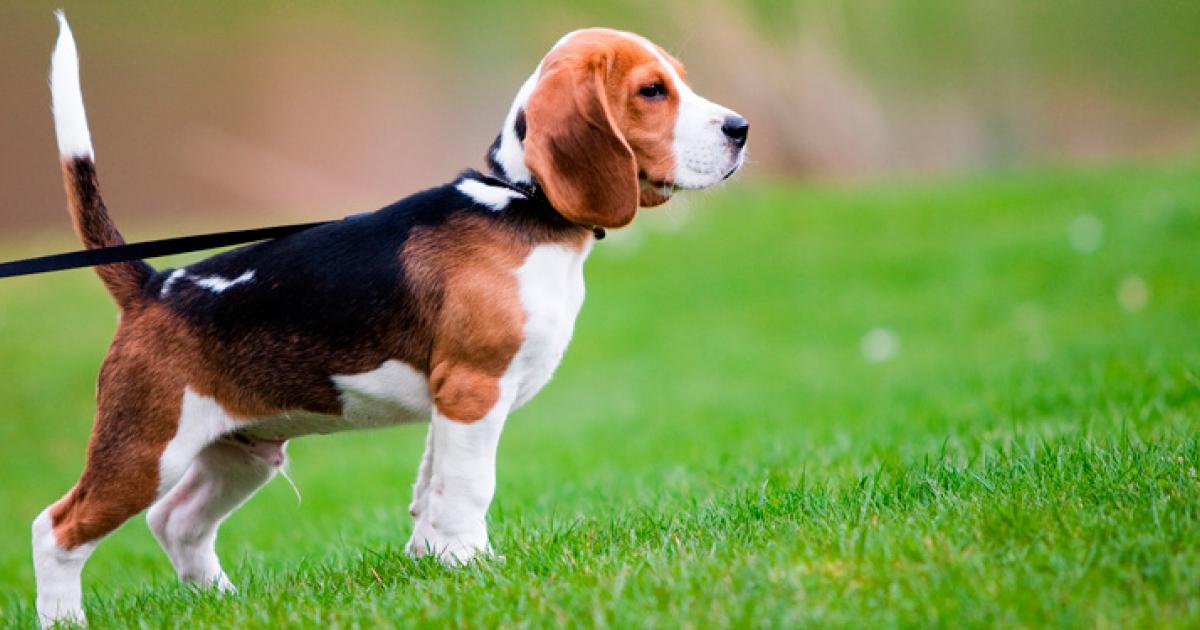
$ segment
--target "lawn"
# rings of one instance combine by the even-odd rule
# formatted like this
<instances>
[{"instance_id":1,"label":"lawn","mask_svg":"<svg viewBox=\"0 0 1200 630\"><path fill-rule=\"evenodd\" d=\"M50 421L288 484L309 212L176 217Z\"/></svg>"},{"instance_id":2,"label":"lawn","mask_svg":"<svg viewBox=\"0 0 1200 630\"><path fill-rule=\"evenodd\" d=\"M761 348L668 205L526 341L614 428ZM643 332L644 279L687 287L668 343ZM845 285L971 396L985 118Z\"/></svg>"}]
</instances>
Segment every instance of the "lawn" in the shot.
<instances>
[{"instance_id":1,"label":"lawn","mask_svg":"<svg viewBox=\"0 0 1200 630\"><path fill-rule=\"evenodd\" d=\"M740 627L755 626L1198 626L1200 616L1200 166L1129 166L983 176L940 183L899 182L854 186L732 185L646 215L629 230L599 244L587 267L589 295L573 343L554 382L511 420L501 445L498 495L490 517L494 544L505 559L454 570L407 559L401 549L412 525L406 511L425 426L298 440L290 450L299 499L277 479L224 526L218 549L241 594L225 598L180 587L140 516L102 545L85 572L85 602L93 627L464 626ZM114 309L89 271L0 282L0 619L17 627L33 623L28 524L42 507L65 491L79 473L91 418L94 374L114 325Z\"/></svg>"}]
</instances>

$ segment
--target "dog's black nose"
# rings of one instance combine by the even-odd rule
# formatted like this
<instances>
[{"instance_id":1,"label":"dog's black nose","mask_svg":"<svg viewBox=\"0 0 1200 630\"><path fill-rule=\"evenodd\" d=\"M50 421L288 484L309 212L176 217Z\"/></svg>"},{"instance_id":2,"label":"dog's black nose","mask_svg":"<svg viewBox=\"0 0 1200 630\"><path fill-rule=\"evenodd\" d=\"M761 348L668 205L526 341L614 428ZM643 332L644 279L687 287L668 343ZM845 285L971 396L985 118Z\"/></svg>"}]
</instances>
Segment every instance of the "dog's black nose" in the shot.
<instances>
[{"instance_id":1,"label":"dog's black nose","mask_svg":"<svg viewBox=\"0 0 1200 630\"><path fill-rule=\"evenodd\" d=\"M749 123L745 118L737 115L730 115L725 120L722 129L724 133L736 146L741 147L745 145L748 137Z\"/></svg>"}]
</instances>

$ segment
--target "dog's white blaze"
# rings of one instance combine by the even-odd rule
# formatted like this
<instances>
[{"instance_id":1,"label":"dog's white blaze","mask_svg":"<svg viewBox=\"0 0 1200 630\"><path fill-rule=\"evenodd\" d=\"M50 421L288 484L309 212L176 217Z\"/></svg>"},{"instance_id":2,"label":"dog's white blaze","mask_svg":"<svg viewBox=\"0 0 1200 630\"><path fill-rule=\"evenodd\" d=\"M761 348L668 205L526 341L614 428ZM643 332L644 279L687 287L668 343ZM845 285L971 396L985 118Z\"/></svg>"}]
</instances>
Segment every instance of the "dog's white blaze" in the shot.
<instances>
[{"instance_id":1,"label":"dog's white blaze","mask_svg":"<svg viewBox=\"0 0 1200 630\"><path fill-rule=\"evenodd\" d=\"M219 295L236 286L252 282L255 278L255 270L248 270L232 280L216 275L204 277L192 275L185 269L178 269L171 273L164 282L159 294L160 298L166 298L176 283L180 280L189 280L198 286Z\"/></svg>"},{"instance_id":2,"label":"dog's white blaze","mask_svg":"<svg viewBox=\"0 0 1200 630\"><path fill-rule=\"evenodd\" d=\"M34 520L32 527L33 556L37 595L36 606L40 626L49 627L57 622L86 623L81 600L81 574L85 563L100 541L94 540L70 550L63 549L53 533L49 507Z\"/></svg>"},{"instance_id":3,"label":"dog's white blaze","mask_svg":"<svg viewBox=\"0 0 1200 630\"><path fill-rule=\"evenodd\" d=\"M255 270L247 270L237 277L231 280L216 275L199 278L193 278L193 281L196 285L218 294L222 293L231 288L243 284L247 284L253 281L255 277Z\"/></svg>"},{"instance_id":4,"label":"dog's white blaze","mask_svg":"<svg viewBox=\"0 0 1200 630\"><path fill-rule=\"evenodd\" d=\"M60 28L60 33L52 57L50 81L55 127L60 156L64 158L84 157L95 158L87 121L80 84L78 55L76 45L64 14L61 10L55 12Z\"/></svg>"},{"instance_id":5,"label":"dog's white blaze","mask_svg":"<svg viewBox=\"0 0 1200 630\"><path fill-rule=\"evenodd\" d=\"M164 282L160 290L160 298L165 298L169 293L176 282L187 275L186 269L178 269L173 271Z\"/></svg>"},{"instance_id":6,"label":"dog's white blaze","mask_svg":"<svg viewBox=\"0 0 1200 630\"><path fill-rule=\"evenodd\" d=\"M507 207L510 201L525 197L521 193L506 187L490 185L475 179L465 179L456 186L459 191L479 204L486 206L495 211L500 211Z\"/></svg>"},{"instance_id":7,"label":"dog's white blaze","mask_svg":"<svg viewBox=\"0 0 1200 630\"><path fill-rule=\"evenodd\" d=\"M736 113L697 94L682 79L674 67L651 42L636 34L624 32L622 34L637 42L657 59L671 78L680 97L680 101L674 129L675 185L681 188L703 188L719 182L732 170L740 164L744 152L733 150L722 129L726 118Z\"/></svg>"},{"instance_id":8,"label":"dog's white blaze","mask_svg":"<svg viewBox=\"0 0 1200 630\"><path fill-rule=\"evenodd\" d=\"M519 298L526 315L523 344L500 380L500 398L484 418L472 423L461 423L448 419L435 410L425 453L418 474L412 506L416 521L407 549L413 556L432 554L451 564L466 562L480 553L489 553L486 514L494 494L496 479L496 448L508 413L524 404L546 384L559 364L573 333L574 325L585 294L582 268L591 246L591 241L582 251L559 245L542 245L535 247L515 273L518 280Z\"/></svg>"}]
</instances>

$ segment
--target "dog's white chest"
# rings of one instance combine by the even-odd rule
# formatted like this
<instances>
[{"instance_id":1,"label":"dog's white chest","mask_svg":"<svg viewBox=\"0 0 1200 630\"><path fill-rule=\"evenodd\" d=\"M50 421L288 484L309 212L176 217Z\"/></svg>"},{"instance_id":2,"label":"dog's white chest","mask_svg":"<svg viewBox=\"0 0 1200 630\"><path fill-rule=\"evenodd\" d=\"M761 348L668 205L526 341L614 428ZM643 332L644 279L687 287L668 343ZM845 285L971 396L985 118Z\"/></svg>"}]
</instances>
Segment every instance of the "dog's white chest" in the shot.
<instances>
[{"instance_id":1,"label":"dog's white chest","mask_svg":"<svg viewBox=\"0 0 1200 630\"><path fill-rule=\"evenodd\" d=\"M518 297L525 314L522 343L502 379L504 388L513 392L513 408L528 402L549 380L559 364L572 336L575 322L584 298L583 264L590 250L591 243L580 249L554 244L534 247L521 266L514 271L518 284ZM334 378L344 404L343 417L326 421L336 427L321 427L325 431L379 426L427 418L432 408L431 394L425 377L404 364L392 361L369 373Z\"/></svg>"},{"instance_id":2,"label":"dog's white chest","mask_svg":"<svg viewBox=\"0 0 1200 630\"><path fill-rule=\"evenodd\" d=\"M534 248L525 261L516 271L519 287L519 297L526 316L523 343L503 379L516 388L514 407L522 405L535 395L548 381L559 364L573 334L575 322L584 298L583 264L592 246L590 241L581 250L562 245L541 245Z\"/></svg>"}]
</instances>

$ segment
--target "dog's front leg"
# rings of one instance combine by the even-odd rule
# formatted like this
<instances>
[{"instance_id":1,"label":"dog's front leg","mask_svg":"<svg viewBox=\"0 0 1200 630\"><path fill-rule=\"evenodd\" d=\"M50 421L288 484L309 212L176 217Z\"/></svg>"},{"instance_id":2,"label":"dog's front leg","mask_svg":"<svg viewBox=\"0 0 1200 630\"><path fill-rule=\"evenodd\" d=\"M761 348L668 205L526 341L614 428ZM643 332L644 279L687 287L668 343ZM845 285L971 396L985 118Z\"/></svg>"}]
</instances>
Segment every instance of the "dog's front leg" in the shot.
<instances>
[{"instance_id":1,"label":"dog's front leg","mask_svg":"<svg viewBox=\"0 0 1200 630\"><path fill-rule=\"evenodd\" d=\"M427 512L428 496L433 469L433 458L434 450L433 446L434 432L432 423L426 436L426 444L413 488L413 498L409 508L410 515L419 520L422 514Z\"/></svg>"},{"instance_id":2,"label":"dog's front leg","mask_svg":"<svg viewBox=\"0 0 1200 630\"><path fill-rule=\"evenodd\" d=\"M414 506L416 522L406 550L415 557L434 555L447 564L462 564L482 553L490 553L486 523L486 514L494 495L496 479L496 455L499 438L511 405L511 397L502 396L482 418L469 422L454 420L439 409L434 411L426 453L415 489ZM428 483L422 495L422 476L428 473Z\"/></svg>"}]
</instances>

